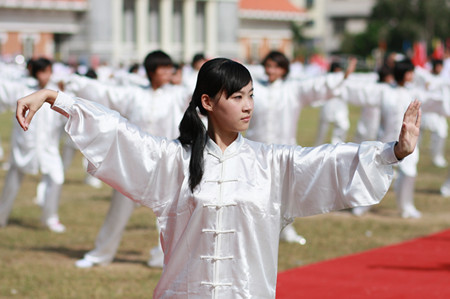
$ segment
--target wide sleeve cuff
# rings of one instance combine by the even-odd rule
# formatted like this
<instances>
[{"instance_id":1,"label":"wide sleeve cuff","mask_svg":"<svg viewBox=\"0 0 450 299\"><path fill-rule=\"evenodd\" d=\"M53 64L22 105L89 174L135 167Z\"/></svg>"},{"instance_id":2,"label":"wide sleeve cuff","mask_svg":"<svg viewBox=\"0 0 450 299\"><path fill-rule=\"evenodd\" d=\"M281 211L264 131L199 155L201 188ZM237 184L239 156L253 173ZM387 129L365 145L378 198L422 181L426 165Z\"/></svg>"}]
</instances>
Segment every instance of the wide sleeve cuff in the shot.
<instances>
[{"instance_id":1,"label":"wide sleeve cuff","mask_svg":"<svg viewBox=\"0 0 450 299\"><path fill-rule=\"evenodd\" d=\"M383 164L390 165L395 164L401 161L396 156L394 151L394 147L396 143L395 140L394 142L390 142L385 144L381 152L380 158L383 163Z\"/></svg>"},{"instance_id":2,"label":"wide sleeve cuff","mask_svg":"<svg viewBox=\"0 0 450 299\"><path fill-rule=\"evenodd\" d=\"M72 97L60 91L58 91L58 95L53 104L51 108L56 111L67 117L69 117L69 113L70 109L74 103L76 101Z\"/></svg>"}]
</instances>

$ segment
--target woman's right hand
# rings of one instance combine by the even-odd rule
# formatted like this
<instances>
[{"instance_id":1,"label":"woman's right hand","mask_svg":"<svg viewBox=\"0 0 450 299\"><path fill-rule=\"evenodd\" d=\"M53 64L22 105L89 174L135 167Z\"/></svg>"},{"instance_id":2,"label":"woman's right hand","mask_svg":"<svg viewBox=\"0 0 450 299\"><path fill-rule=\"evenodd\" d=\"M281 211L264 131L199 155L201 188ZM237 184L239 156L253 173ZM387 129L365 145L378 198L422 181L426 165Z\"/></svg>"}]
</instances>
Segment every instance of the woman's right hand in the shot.
<instances>
[{"instance_id":1,"label":"woman's right hand","mask_svg":"<svg viewBox=\"0 0 450 299\"><path fill-rule=\"evenodd\" d=\"M40 108L44 102L49 102L52 106L58 94L57 92L52 90L43 89L22 98L17 101L16 118L22 128L27 131L30 123L34 115Z\"/></svg>"}]
</instances>

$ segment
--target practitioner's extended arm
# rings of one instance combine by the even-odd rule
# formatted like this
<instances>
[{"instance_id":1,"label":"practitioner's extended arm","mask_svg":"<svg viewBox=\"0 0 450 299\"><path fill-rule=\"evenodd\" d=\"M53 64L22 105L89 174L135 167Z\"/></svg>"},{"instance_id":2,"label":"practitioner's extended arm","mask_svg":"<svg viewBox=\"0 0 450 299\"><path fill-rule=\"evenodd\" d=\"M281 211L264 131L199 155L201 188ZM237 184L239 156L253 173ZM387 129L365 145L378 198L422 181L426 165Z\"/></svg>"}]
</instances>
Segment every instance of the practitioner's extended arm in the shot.
<instances>
[{"instance_id":1,"label":"practitioner's extended arm","mask_svg":"<svg viewBox=\"0 0 450 299\"><path fill-rule=\"evenodd\" d=\"M52 106L59 92L55 91L46 89L42 89L18 100L17 103L16 118L22 128L27 131L30 123L35 113L40 109L42 105L46 102Z\"/></svg>"},{"instance_id":2,"label":"practitioner's extended arm","mask_svg":"<svg viewBox=\"0 0 450 299\"><path fill-rule=\"evenodd\" d=\"M356 70L357 60L356 58L352 57L348 59L348 65L344 75L344 79L346 79Z\"/></svg>"},{"instance_id":3,"label":"practitioner's extended arm","mask_svg":"<svg viewBox=\"0 0 450 299\"><path fill-rule=\"evenodd\" d=\"M398 142L394 148L394 152L397 158L400 160L404 158L413 152L416 146L419 136L420 130L421 116L420 103L416 98L409 106L404 115L403 121L399 138Z\"/></svg>"}]
</instances>

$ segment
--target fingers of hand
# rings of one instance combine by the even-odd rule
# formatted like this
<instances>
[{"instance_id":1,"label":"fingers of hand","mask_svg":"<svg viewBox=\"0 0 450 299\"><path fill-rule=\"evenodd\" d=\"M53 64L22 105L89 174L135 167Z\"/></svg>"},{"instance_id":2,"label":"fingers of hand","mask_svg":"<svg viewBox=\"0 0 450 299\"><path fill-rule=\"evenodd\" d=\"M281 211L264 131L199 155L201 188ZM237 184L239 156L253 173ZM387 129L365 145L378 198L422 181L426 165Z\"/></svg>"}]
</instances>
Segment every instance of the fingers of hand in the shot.
<instances>
[{"instance_id":1,"label":"fingers of hand","mask_svg":"<svg viewBox=\"0 0 450 299\"><path fill-rule=\"evenodd\" d=\"M26 124L25 123L25 117L27 109L27 108L19 103L18 104L18 105L16 113L16 118L19 123L20 126L25 130L27 130L28 129Z\"/></svg>"}]
</instances>

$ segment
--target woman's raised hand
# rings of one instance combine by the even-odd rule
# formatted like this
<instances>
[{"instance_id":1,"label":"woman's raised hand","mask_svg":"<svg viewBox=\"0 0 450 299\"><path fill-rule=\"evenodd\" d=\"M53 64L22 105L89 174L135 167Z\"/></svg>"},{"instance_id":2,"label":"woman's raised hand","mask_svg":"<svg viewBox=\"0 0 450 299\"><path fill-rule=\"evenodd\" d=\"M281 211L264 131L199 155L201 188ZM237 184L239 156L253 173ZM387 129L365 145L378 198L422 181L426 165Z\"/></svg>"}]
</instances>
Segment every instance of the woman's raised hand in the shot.
<instances>
[{"instance_id":1,"label":"woman's raised hand","mask_svg":"<svg viewBox=\"0 0 450 299\"><path fill-rule=\"evenodd\" d=\"M404 115L403 121L399 138L398 142L394 148L395 156L400 160L404 158L413 152L415 148L418 141L420 130L421 116L420 103L417 99L410 103L410 104Z\"/></svg>"},{"instance_id":2,"label":"woman's raised hand","mask_svg":"<svg viewBox=\"0 0 450 299\"><path fill-rule=\"evenodd\" d=\"M17 101L16 118L20 125L25 131L28 130L29 125L34 115L40 108L44 102L49 102L47 103L53 104L57 96L57 92L55 91L43 89L22 98Z\"/></svg>"}]
</instances>

